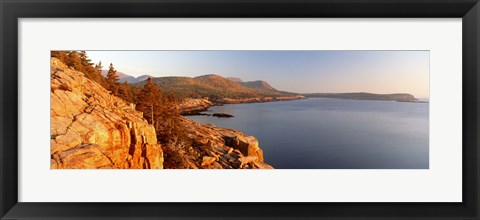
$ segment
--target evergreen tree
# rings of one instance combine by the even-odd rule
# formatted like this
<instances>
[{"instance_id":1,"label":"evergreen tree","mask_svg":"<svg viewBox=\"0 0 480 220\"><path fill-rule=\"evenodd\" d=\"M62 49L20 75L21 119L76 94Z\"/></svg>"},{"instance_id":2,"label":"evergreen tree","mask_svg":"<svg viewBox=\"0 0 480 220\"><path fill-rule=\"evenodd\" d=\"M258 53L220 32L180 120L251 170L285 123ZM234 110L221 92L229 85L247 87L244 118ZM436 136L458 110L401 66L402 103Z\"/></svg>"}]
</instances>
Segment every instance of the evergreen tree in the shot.
<instances>
[{"instance_id":1,"label":"evergreen tree","mask_svg":"<svg viewBox=\"0 0 480 220\"><path fill-rule=\"evenodd\" d=\"M185 139L185 134L181 125L181 117L174 96L170 94L164 95L156 86L149 77L143 88L138 94L137 105L137 110L143 112L144 117L150 124L154 125L157 134L157 138L161 143L172 144L181 140Z\"/></svg>"},{"instance_id":2,"label":"evergreen tree","mask_svg":"<svg viewBox=\"0 0 480 220\"><path fill-rule=\"evenodd\" d=\"M53 57L57 58L64 63L66 63L68 55L67 51L51 51L51 57Z\"/></svg>"},{"instance_id":3,"label":"evergreen tree","mask_svg":"<svg viewBox=\"0 0 480 220\"><path fill-rule=\"evenodd\" d=\"M101 61L99 61L95 66L93 70L92 69L93 73L93 80L101 85L105 88L109 89L108 85L106 84L105 79L102 75L102 71L103 67Z\"/></svg>"},{"instance_id":4,"label":"evergreen tree","mask_svg":"<svg viewBox=\"0 0 480 220\"><path fill-rule=\"evenodd\" d=\"M113 94L117 95L118 93L118 85L119 77L117 74L117 72L113 66L112 62L109 67L109 69L107 73L106 79L110 92L111 90Z\"/></svg>"},{"instance_id":5,"label":"evergreen tree","mask_svg":"<svg viewBox=\"0 0 480 220\"><path fill-rule=\"evenodd\" d=\"M124 84L120 84L118 87L118 96L124 100L124 101L128 102L133 103L132 93L129 85L127 81L125 81Z\"/></svg>"},{"instance_id":6,"label":"evergreen tree","mask_svg":"<svg viewBox=\"0 0 480 220\"><path fill-rule=\"evenodd\" d=\"M141 89L137 87L133 86L129 86L129 87L131 93L131 97L132 103L138 103L139 101L139 96Z\"/></svg>"},{"instance_id":7,"label":"evergreen tree","mask_svg":"<svg viewBox=\"0 0 480 220\"><path fill-rule=\"evenodd\" d=\"M73 67L74 69L79 71L81 70L80 65L81 67L81 60L79 55L78 52L74 51L70 51L72 52L69 52L66 60L66 65Z\"/></svg>"},{"instance_id":8,"label":"evergreen tree","mask_svg":"<svg viewBox=\"0 0 480 220\"><path fill-rule=\"evenodd\" d=\"M84 67L91 66L94 64L90 62L92 61L88 58L88 57L86 53L86 51L81 51L79 52L78 53L78 54L80 58L81 61L81 65Z\"/></svg>"},{"instance_id":9,"label":"evergreen tree","mask_svg":"<svg viewBox=\"0 0 480 220\"><path fill-rule=\"evenodd\" d=\"M181 119L177 104L173 95L171 94L167 94L162 96L161 107L158 114L156 124L157 122L156 129L158 135L157 139L164 143L168 143L172 141L176 142L185 138L183 129L181 126Z\"/></svg>"},{"instance_id":10,"label":"evergreen tree","mask_svg":"<svg viewBox=\"0 0 480 220\"><path fill-rule=\"evenodd\" d=\"M144 113L144 116L150 124L154 125L155 129L159 125L155 123L155 118L159 115L161 106L161 94L159 90L152 81L153 80L149 77L147 80L147 82L139 93L138 101L137 106L137 110L138 110Z\"/></svg>"},{"instance_id":11,"label":"evergreen tree","mask_svg":"<svg viewBox=\"0 0 480 220\"><path fill-rule=\"evenodd\" d=\"M95 66L96 73L97 72L100 76L102 73L102 71L103 67L101 61L99 61Z\"/></svg>"},{"instance_id":12,"label":"evergreen tree","mask_svg":"<svg viewBox=\"0 0 480 220\"><path fill-rule=\"evenodd\" d=\"M81 72L88 78L98 83L104 87L111 90L112 88L106 82L104 78L101 74L101 70L103 67L100 61L95 67L88 57L86 51L51 51L51 57L57 58L68 66L76 70Z\"/></svg>"}]
</instances>

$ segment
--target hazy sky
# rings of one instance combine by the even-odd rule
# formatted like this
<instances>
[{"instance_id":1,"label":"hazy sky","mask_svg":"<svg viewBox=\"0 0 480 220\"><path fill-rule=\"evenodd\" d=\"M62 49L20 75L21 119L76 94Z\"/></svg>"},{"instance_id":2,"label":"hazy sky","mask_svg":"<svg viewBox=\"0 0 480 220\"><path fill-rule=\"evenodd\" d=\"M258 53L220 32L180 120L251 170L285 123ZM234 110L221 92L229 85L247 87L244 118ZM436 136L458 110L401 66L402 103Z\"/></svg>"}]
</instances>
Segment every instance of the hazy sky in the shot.
<instances>
[{"instance_id":1,"label":"hazy sky","mask_svg":"<svg viewBox=\"0 0 480 220\"><path fill-rule=\"evenodd\" d=\"M118 71L137 77L141 75L164 76L188 76L193 77L208 74L216 74L226 77L238 77L245 81L258 80L264 80L277 89L281 90L301 93L314 92L361 92L384 93L410 93L419 98L429 98L429 51L87 51L87 55L96 63L101 60L105 69L111 62Z\"/></svg>"}]
</instances>

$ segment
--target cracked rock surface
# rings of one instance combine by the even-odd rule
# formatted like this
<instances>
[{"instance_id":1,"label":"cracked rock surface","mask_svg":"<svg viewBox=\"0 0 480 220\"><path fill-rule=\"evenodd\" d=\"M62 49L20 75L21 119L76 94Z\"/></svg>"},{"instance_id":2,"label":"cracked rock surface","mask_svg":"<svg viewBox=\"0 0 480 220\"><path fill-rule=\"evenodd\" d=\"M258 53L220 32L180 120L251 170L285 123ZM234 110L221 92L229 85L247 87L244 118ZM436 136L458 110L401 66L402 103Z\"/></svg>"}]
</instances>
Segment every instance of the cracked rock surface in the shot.
<instances>
[{"instance_id":1,"label":"cracked rock surface","mask_svg":"<svg viewBox=\"0 0 480 220\"><path fill-rule=\"evenodd\" d=\"M142 113L135 111L135 105L126 103L121 99L112 95L100 85L85 77L83 73L70 69L57 59L51 58L51 65L51 169L58 169L64 168L69 169L81 168L86 169L106 168L159 169L163 168L163 154L160 144L158 144L154 128L142 117Z\"/></svg>"},{"instance_id":2,"label":"cracked rock surface","mask_svg":"<svg viewBox=\"0 0 480 220\"><path fill-rule=\"evenodd\" d=\"M185 129L188 137L195 142L193 145L198 146L189 150L192 151L199 151L196 153L189 152L190 155L201 155L197 159L186 157L190 166L185 168L222 169L273 169L272 166L264 162L263 150L259 146L259 142L254 136L250 136L234 129L222 128L209 124L200 124L189 119L183 118L182 125Z\"/></svg>"}]
</instances>

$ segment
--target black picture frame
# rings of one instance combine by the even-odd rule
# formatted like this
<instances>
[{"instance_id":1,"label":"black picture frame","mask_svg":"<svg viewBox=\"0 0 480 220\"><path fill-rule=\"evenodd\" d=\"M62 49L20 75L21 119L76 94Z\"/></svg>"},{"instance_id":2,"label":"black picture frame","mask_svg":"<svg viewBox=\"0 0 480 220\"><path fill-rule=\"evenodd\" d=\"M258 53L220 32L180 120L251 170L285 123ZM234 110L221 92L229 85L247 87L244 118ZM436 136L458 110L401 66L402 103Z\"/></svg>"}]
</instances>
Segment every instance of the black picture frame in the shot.
<instances>
[{"instance_id":1,"label":"black picture frame","mask_svg":"<svg viewBox=\"0 0 480 220\"><path fill-rule=\"evenodd\" d=\"M368 219L372 218L385 219L479 219L479 128L479 101L480 89L479 85L480 39L480 0L256 0L145 0L141 1L129 0L110 1L78 0L0 0L1 27L0 122L0 152L1 162L0 215L2 219L149 219L306 219ZM61 18L63 17L73 18L136 17L210 17L215 18L238 17L265 17L278 18L309 17L388 18L397 17L420 18L430 17L434 18L453 17L462 18L463 71L462 75L463 129L463 203L457 203L32 203L18 202L18 65L18 18Z\"/></svg>"}]
</instances>

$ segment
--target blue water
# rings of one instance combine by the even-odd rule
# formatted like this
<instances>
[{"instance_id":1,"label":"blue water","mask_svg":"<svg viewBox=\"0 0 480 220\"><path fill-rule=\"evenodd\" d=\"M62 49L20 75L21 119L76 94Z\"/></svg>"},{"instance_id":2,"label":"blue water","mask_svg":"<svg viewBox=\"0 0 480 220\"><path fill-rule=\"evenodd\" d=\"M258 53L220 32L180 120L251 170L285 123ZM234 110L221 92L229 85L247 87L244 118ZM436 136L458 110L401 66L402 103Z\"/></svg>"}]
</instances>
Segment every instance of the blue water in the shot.
<instances>
[{"instance_id":1,"label":"blue water","mask_svg":"<svg viewBox=\"0 0 480 220\"><path fill-rule=\"evenodd\" d=\"M201 123L209 123L221 127L236 129L258 138L259 146L263 149L265 161L277 169L429 169L429 126L428 103L415 103L388 101L351 100L322 98L311 98L299 100L280 102L237 104L210 107L209 111L213 113L217 112L233 114L234 118L220 118L208 116L191 116L187 117Z\"/></svg>"}]
</instances>

